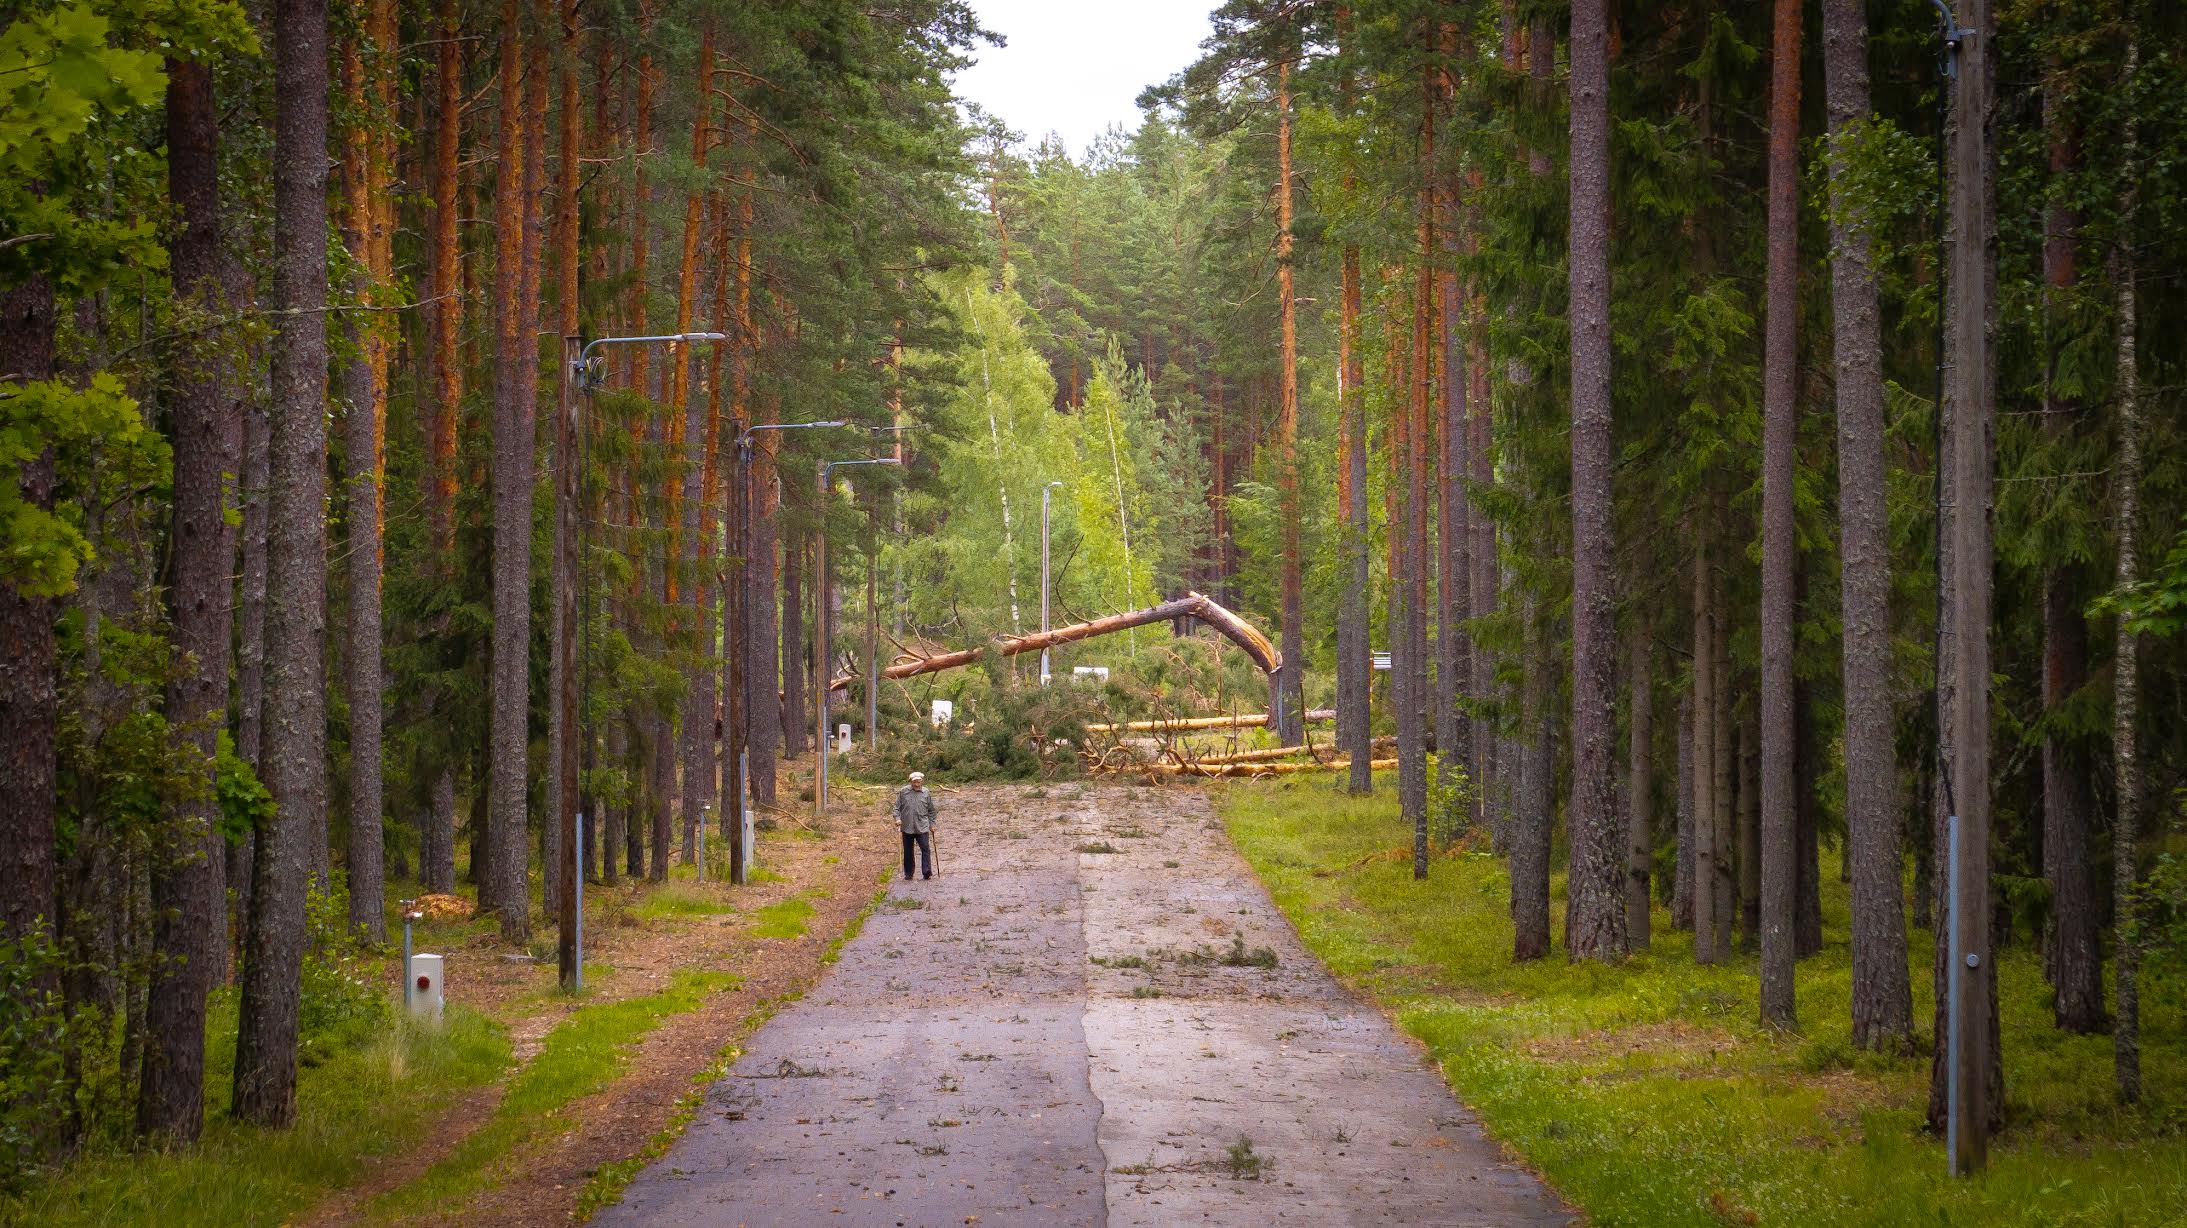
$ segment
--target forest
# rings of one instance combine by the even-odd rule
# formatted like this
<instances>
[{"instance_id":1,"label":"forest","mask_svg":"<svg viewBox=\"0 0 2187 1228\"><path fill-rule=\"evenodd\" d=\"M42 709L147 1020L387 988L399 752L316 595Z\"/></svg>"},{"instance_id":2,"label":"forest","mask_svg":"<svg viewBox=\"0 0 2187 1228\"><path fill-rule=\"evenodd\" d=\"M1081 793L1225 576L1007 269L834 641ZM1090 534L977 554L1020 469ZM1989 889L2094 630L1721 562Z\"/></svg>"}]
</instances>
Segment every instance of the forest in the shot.
<instances>
[{"instance_id":1,"label":"forest","mask_svg":"<svg viewBox=\"0 0 2187 1228\"><path fill-rule=\"evenodd\" d=\"M957 99L950 78L994 39L962 0L749 5L726 0L31 0L0 41L0 1073L0 1190L30 1188L85 1155L192 1144L216 1117L279 1131L342 1019L389 1009L353 962L386 954L412 897L466 896L512 954L548 950L575 871L590 888L668 879L717 841L741 858L737 811L802 812L816 721L854 726L853 778L945 759L968 779L1074 771L1086 720L1267 711L1266 747L1308 744L1320 708L1348 765L1326 794L1394 796L1413 879L1457 852L1491 861L1513 961L1752 966L1741 1016L1786 1033L1824 1026L1797 970L1843 947L1851 992L1822 999L1856 1051L1925 1068L1924 1122L1968 1169L2015 1116L1997 960L2031 952L2050 1029L2110 1042L2097 1082L2155 1136L2178 1133L2181 1045L2187 1014L2187 450L2180 320L2187 305L2187 11L2146 0L1960 0L1943 24L1932 0L1227 0L1201 53L1083 153ZM1045 628L1062 625L1204 592L1278 642L1267 676L1188 621L1057 651L1056 700L1027 657L882 687L881 665ZM959 732L928 729L932 697L954 700Z\"/></svg>"}]
</instances>

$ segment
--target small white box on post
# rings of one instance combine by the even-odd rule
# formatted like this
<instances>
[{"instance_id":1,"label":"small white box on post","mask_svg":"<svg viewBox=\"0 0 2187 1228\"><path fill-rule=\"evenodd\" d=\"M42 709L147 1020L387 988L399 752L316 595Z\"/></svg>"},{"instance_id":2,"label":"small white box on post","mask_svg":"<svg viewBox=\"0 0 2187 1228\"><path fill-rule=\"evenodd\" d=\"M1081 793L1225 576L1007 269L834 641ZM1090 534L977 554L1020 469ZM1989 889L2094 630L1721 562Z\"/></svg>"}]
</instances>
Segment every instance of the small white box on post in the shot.
<instances>
[{"instance_id":1,"label":"small white box on post","mask_svg":"<svg viewBox=\"0 0 2187 1228\"><path fill-rule=\"evenodd\" d=\"M442 1018L444 1000L443 978L444 960L443 955L419 953L412 955L408 998L411 1016L436 1023Z\"/></svg>"},{"instance_id":2,"label":"small white box on post","mask_svg":"<svg viewBox=\"0 0 2187 1228\"><path fill-rule=\"evenodd\" d=\"M932 699L930 721L934 728L945 728L953 721L954 707L952 700Z\"/></svg>"},{"instance_id":3,"label":"small white box on post","mask_svg":"<svg viewBox=\"0 0 2187 1228\"><path fill-rule=\"evenodd\" d=\"M836 749L839 754L849 754L853 748L853 739L852 726L848 723L839 723L836 728Z\"/></svg>"}]
</instances>

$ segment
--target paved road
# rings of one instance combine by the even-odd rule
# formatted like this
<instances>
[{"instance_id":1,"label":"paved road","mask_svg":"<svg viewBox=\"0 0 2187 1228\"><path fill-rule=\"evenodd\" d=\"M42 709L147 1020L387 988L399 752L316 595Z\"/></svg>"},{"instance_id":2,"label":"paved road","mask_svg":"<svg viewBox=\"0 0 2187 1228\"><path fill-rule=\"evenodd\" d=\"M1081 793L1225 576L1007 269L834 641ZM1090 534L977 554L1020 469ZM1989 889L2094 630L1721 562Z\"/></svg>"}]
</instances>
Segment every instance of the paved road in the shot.
<instances>
[{"instance_id":1,"label":"paved road","mask_svg":"<svg viewBox=\"0 0 2187 1228\"><path fill-rule=\"evenodd\" d=\"M710 1090L687 1134L594 1222L646 1226L1114 1224L1315 1224L1563 1225L1569 1218L1535 1178L1505 1161L1438 1077L1376 1011L1346 994L1302 947L1195 792L1067 785L1050 790L996 789L944 796L941 878L900 884L814 991L760 1029L727 1077ZM877 817L860 837L894 841L887 819Z\"/></svg>"}]
</instances>

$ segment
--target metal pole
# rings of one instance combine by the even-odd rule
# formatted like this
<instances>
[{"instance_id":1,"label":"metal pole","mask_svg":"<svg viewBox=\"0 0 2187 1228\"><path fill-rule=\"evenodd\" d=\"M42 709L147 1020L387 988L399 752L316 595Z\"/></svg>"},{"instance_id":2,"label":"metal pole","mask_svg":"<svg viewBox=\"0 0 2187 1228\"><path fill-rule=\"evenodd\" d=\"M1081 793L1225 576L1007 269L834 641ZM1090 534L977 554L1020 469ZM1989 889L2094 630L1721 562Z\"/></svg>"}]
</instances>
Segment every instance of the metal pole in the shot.
<instances>
[{"instance_id":1,"label":"metal pole","mask_svg":"<svg viewBox=\"0 0 2187 1228\"><path fill-rule=\"evenodd\" d=\"M577 334L565 335L560 376L560 403L555 435L556 493L555 555L553 566L556 641L552 670L555 696L558 769L555 790L558 813L553 817L560 830L557 899L559 980L565 990L574 990L578 983L578 959L575 938L578 911L575 896L578 862L576 852L578 758L577 651L578 621L577 590L579 515L578 403L583 376L583 342Z\"/></svg>"},{"instance_id":2,"label":"metal pole","mask_svg":"<svg viewBox=\"0 0 2187 1228\"><path fill-rule=\"evenodd\" d=\"M821 462L818 468L817 520L815 554L816 588L814 675L815 681L815 738L816 770L813 814L825 815L827 804L828 740L827 735L828 699L828 665L829 645L827 532L826 519L831 462Z\"/></svg>"},{"instance_id":3,"label":"metal pole","mask_svg":"<svg viewBox=\"0 0 2187 1228\"><path fill-rule=\"evenodd\" d=\"M875 499L867 499L868 516L866 552L866 612L867 616L866 663L867 728L869 752L877 750L878 677L877 648L878 625L877 618Z\"/></svg>"},{"instance_id":4,"label":"metal pole","mask_svg":"<svg viewBox=\"0 0 2187 1228\"><path fill-rule=\"evenodd\" d=\"M573 974L572 992L581 992L583 988L583 902L584 874L578 873L573 892L576 900L574 932L574 943L576 958ZM585 863L583 844L586 828L584 816L579 813L575 836L580 867Z\"/></svg>"},{"instance_id":5,"label":"metal pole","mask_svg":"<svg viewBox=\"0 0 2187 1228\"><path fill-rule=\"evenodd\" d=\"M403 998L406 1020L412 1005L414 990L414 979L412 969L412 925L415 915L414 900L404 899L399 902L403 912L403 944L402 948Z\"/></svg>"}]
</instances>

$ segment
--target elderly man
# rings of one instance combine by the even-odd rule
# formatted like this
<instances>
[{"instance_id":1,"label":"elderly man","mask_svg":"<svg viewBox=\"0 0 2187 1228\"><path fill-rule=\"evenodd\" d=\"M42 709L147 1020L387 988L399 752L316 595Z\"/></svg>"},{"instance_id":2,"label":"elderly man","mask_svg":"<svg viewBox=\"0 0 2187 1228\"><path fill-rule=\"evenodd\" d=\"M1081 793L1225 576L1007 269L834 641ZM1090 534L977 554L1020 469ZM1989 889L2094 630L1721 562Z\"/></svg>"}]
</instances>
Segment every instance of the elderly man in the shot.
<instances>
[{"instance_id":1,"label":"elderly man","mask_svg":"<svg viewBox=\"0 0 2187 1228\"><path fill-rule=\"evenodd\" d=\"M932 836L937 816L937 808L934 794L925 788L923 772L914 771L895 797L893 808L902 835L904 880L909 881L913 874L915 846L918 853L923 879L933 878Z\"/></svg>"}]
</instances>

